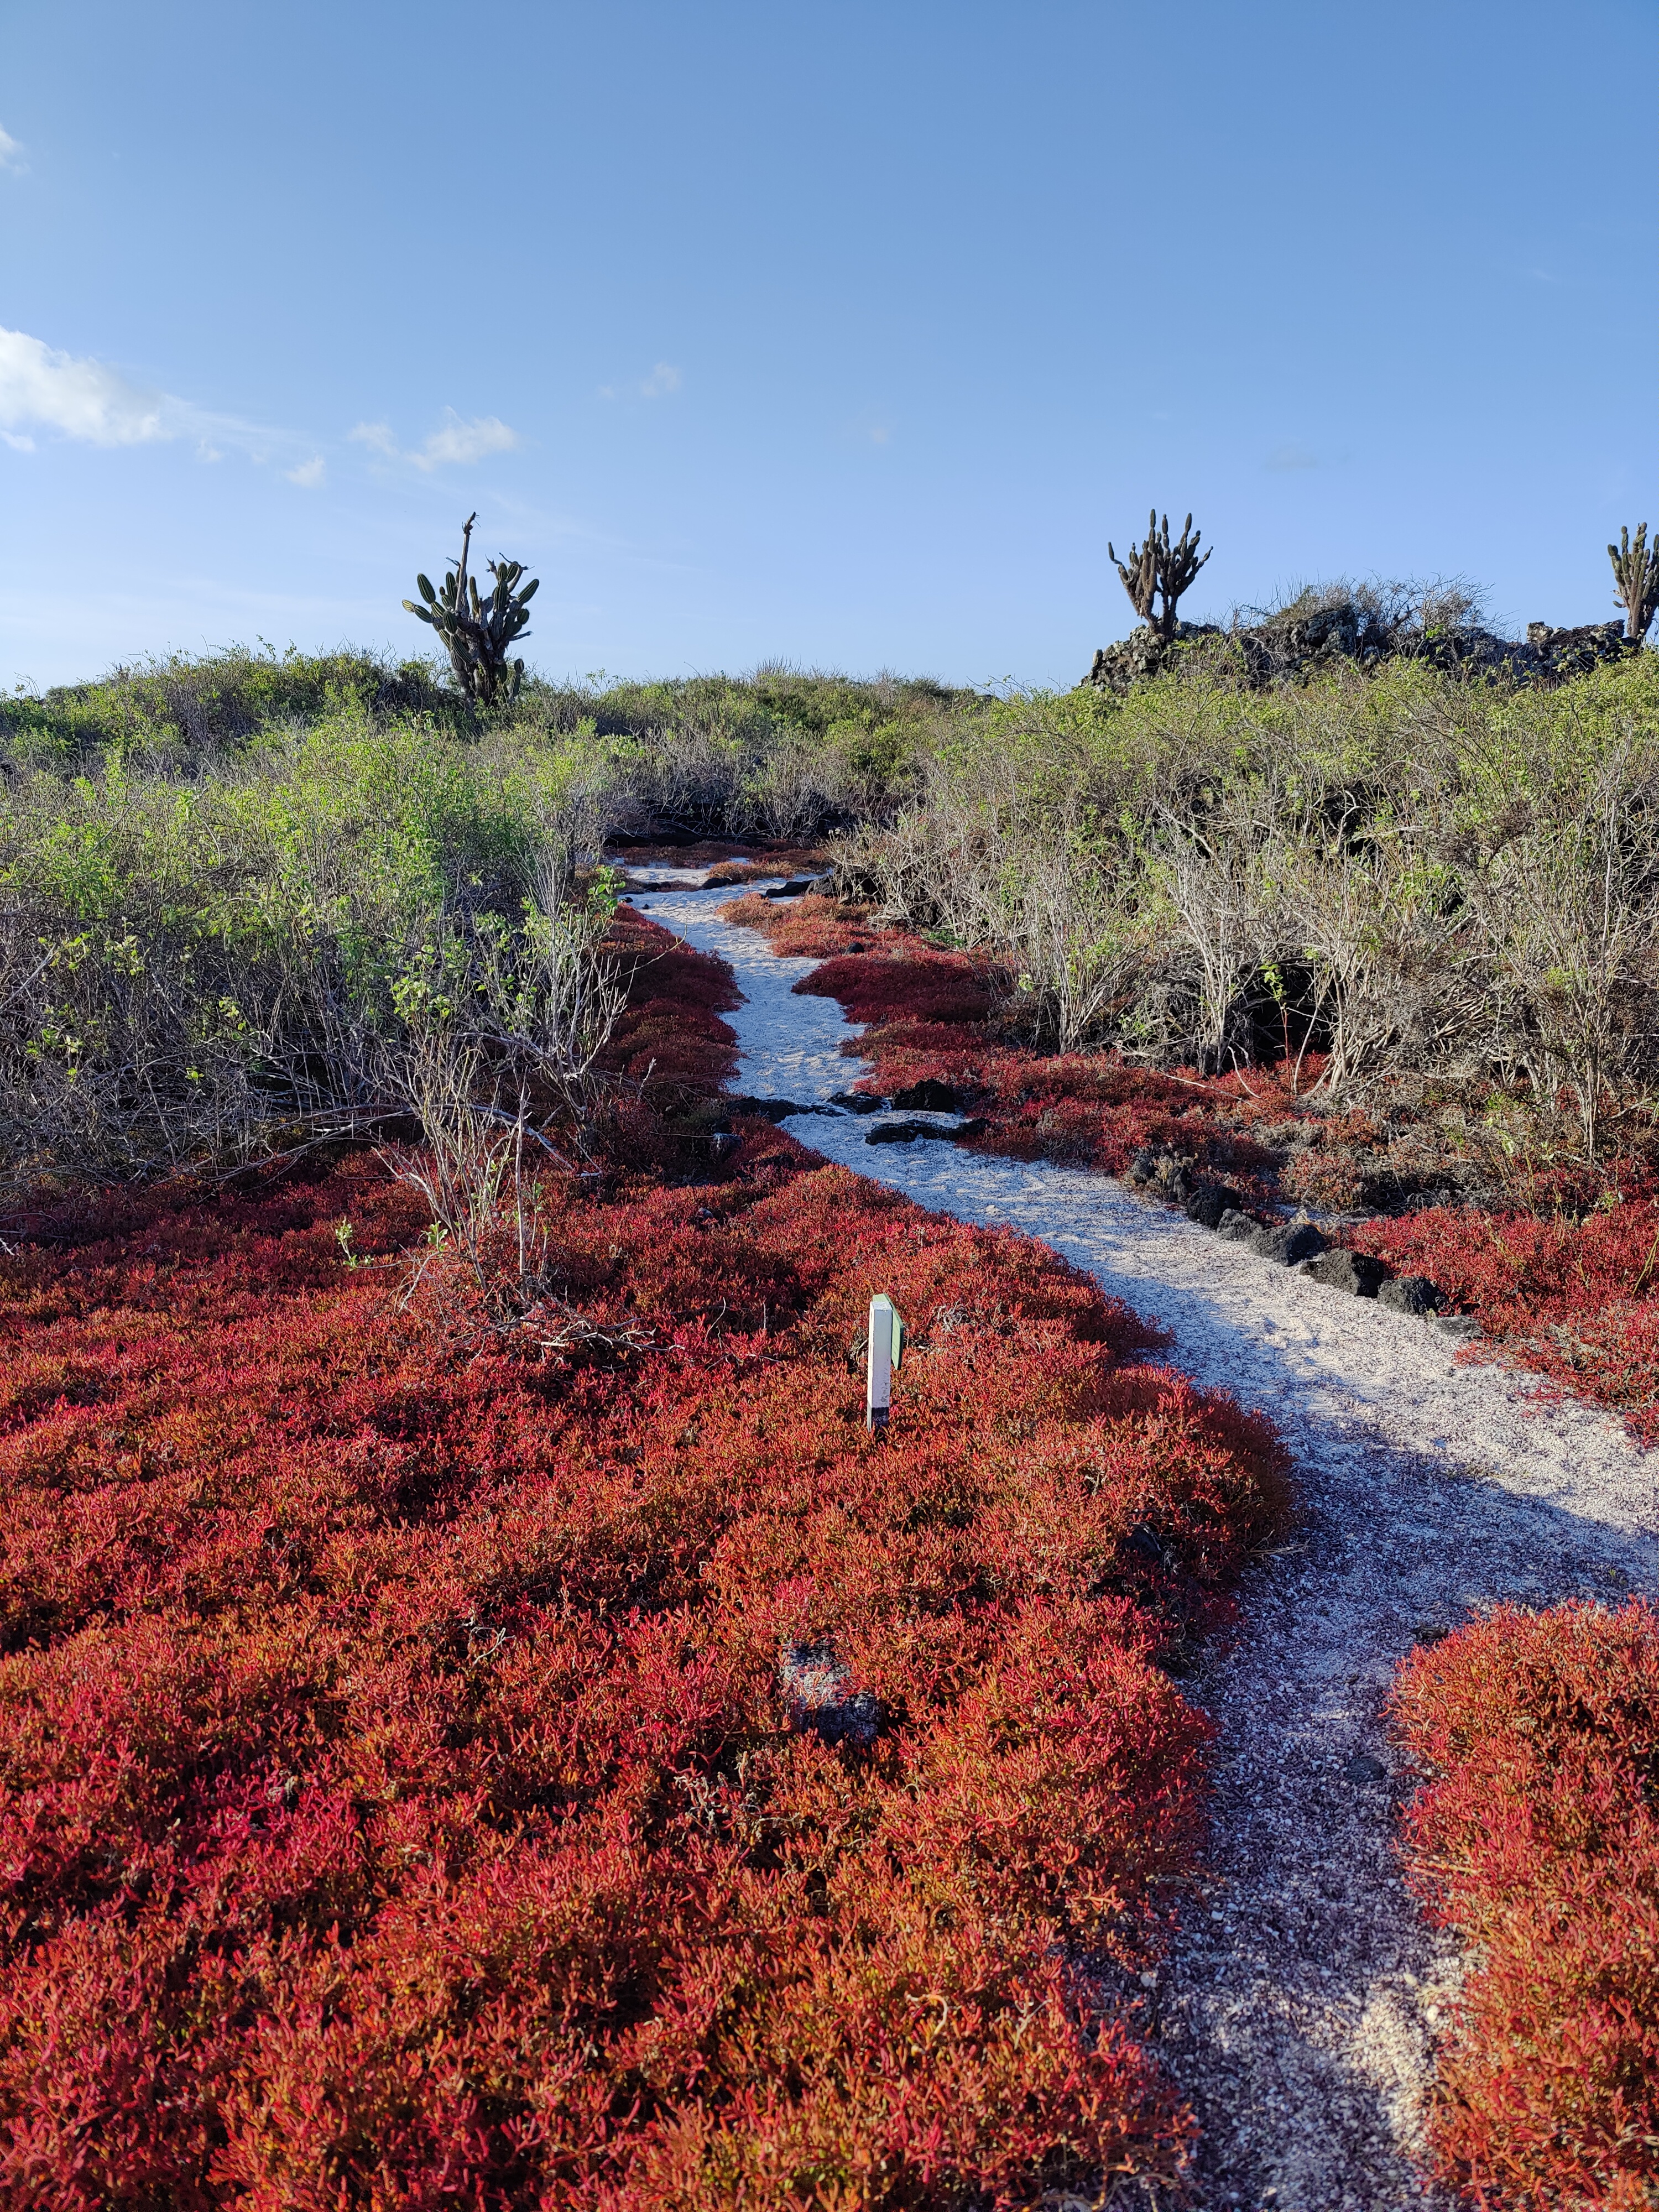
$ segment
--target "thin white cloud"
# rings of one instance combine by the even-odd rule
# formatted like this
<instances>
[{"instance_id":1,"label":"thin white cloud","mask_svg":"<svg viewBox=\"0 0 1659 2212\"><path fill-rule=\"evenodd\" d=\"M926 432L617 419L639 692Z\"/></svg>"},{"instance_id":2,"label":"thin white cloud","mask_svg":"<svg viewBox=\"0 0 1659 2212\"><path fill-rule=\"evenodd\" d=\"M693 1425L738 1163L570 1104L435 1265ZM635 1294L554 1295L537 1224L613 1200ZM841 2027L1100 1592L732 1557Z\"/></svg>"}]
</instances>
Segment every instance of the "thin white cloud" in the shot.
<instances>
[{"instance_id":1,"label":"thin white cloud","mask_svg":"<svg viewBox=\"0 0 1659 2212\"><path fill-rule=\"evenodd\" d=\"M675 365L659 361L648 375L626 385L607 385L598 387L598 396L607 400L616 400L627 397L636 397L649 400L668 396L680 390L683 383L682 371Z\"/></svg>"},{"instance_id":2,"label":"thin white cloud","mask_svg":"<svg viewBox=\"0 0 1659 2212\"><path fill-rule=\"evenodd\" d=\"M34 439L26 434L8 431L0 431L0 438L7 446L18 452L31 453L36 450Z\"/></svg>"},{"instance_id":3,"label":"thin white cloud","mask_svg":"<svg viewBox=\"0 0 1659 2212\"><path fill-rule=\"evenodd\" d=\"M320 487L325 482L326 471L324 457L319 454L285 472L288 481L303 489L310 489Z\"/></svg>"},{"instance_id":4,"label":"thin white cloud","mask_svg":"<svg viewBox=\"0 0 1659 2212\"><path fill-rule=\"evenodd\" d=\"M397 459L398 450L394 434L389 424L381 422L360 422L348 434L350 440L362 443L389 459Z\"/></svg>"},{"instance_id":5,"label":"thin white cloud","mask_svg":"<svg viewBox=\"0 0 1659 2212\"><path fill-rule=\"evenodd\" d=\"M137 389L105 364L57 350L29 335L0 327L0 430L15 431L28 426L58 431L62 436L102 447L131 445L163 439L173 434L163 418L169 404L165 395Z\"/></svg>"},{"instance_id":6,"label":"thin white cloud","mask_svg":"<svg viewBox=\"0 0 1659 2212\"><path fill-rule=\"evenodd\" d=\"M0 170L19 174L26 173L27 166L21 146L3 130L0 127Z\"/></svg>"},{"instance_id":7,"label":"thin white cloud","mask_svg":"<svg viewBox=\"0 0 1659 2212\"><path fill-rule=\"evenodd\" d=\"M389 460L401 460L425 472L447 465L471 464L498 453L513 450L523 443L519 434L496 416L463 419L453 408L446 410L446 422L416 449L401 451L391 426L385 422L360 422L348 435Z\"/></svg>"},{"instance_id":8,"label":"thin white cloud","mask_svg":"<svg viewBox=\"0 0 1659 2212\"><path fill-rule=\"evenodd\" d=\"M514 449L521 443L519 434L495 416L465 421L453 409L445 410L448 418L442 428L428 437L420 451L410 456L416 466L428 471L450 464L471 464L494 453Z\"/></svg>"}]
</instances>

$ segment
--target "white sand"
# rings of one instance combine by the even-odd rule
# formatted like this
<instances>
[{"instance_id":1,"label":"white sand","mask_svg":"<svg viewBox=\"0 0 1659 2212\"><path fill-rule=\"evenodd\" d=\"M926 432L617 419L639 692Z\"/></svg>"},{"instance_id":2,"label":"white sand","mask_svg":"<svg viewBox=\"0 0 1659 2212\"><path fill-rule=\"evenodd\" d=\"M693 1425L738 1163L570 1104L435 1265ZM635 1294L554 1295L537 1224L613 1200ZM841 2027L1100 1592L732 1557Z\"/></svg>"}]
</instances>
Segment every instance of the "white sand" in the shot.
<instances>
[{"instance_id":1,"label":"white sand","mask_svg":"<svg viewBox=\"0 0 1659 2212\"><path fill-rule=\"evenodd\" d=\"M1274 1418L1292 1449L1305 1515L1294 1544L1245 1580L1242 1632L1185 1686L1220 1727L1212 1873L1152 1999L1154 2039L1204 2123L1203 2205L1376 2209L1428 2202L1413 2167L1437 2024L1459 1972L1452 1947L1424 1926L1396 1873L1395 1810L1411 1789L1379 1717L1395 1664L1414 1641L1504 1599L1538 1607L1570 1597L1659 1591L1659 1456L1636 1450L1615 1420L1592 1407L1541 1403L1536 1380L1493 1365L1455 1365L1455 1345L1433 1326L1313 1285L1092 1173L979 1156L943 1142L869 1146L870 1120L806 1115L782 1125L816 1152L963 1221L1017 1226L1088 1270L1108 1292L1173 1333L1169 1363ZM812 961L777 959L760 935L720 922L714 911L732 892L675 889L636 896L641 908L732 963L748 1001L732 1018L744 1053L737 1087L750 1095L817 1103L864 1072L839 1048L855 1036L833 1000L792 994ZM1389 1770L1369 1780L1356 1754Z\"/></svg>"}]
</instances>

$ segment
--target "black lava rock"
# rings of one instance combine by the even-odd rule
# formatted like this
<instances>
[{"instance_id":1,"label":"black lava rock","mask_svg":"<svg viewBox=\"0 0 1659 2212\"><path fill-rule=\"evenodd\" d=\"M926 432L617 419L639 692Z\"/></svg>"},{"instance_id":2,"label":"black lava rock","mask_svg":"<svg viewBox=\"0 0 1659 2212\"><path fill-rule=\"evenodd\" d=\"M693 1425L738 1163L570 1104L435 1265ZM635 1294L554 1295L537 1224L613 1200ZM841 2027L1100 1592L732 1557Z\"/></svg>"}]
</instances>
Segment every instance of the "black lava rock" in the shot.
<instances>
[{"instance_id":1,"label":"black lava rock","mask_svg":"<svg viewBox=\"0 0 1659 2212\"><path fill-rule=\"evenodd\" d=\"M1419 1276L1402 1276L1383 1282L1377 1293L1378 1304L1392 1311L1418 1316L1431 1315L1437 1311L1440 1303L1440 1291L1431 1281Z\"/></svg>"},{"instance_id":2,"label":"black lava rock","mask_svg":"<svg viewBox=\"0 0 1659 2212\"><path fill-rule=\"evenodd\" d=\"M1260 1255L1280 1264L1291 1265L1316 1257L1326 1250L1327 1242L1320 1231L1310 1222L1259 1229L1249 1240L1250 1249Z\"/></svg>"},{"instance_id":3,"label":"black lava rock","mask_svg":"<svg viewBox=\"0 0 1659 2212\"><path fill-rule=\"evenodd\" d=\"M1229 1209L1223 1213L1217 1224L1217 1233L1228 1241L1248 1243L1259 1232L1260 1225L1249 1216L1242 1211Z\"/></svg>"},{"instance_id":4,"label":"black lava rock","mask_svg":"<svg viewBox=\"0 0 1659 2212\"><path fill-rule=\"evenodd\" d=\"M952 1136L956 1133L940 1127L933 1124L908 1121L884 1124L869 1132L865 1140L867 1145L887 1145L906 1143L928 1139L940 1139Z\"/></svg>"},{"instance_id":5,"label":"black lava rock","mask_svg":"<svg viewBox=\"0 0 1659 2212\"><path fill-rule=\"evenodd\" d=\"M729 1111L733 1114L763 1119L775 1124L791 1116L827 1113L830 1109L818 1104L803 1103L780 1099L738 1097L729 1100Z\"/></svg>"},{"instance_id":6,"label":"black lava rock","mask_svg":"<svg viewBox=\"0 0 1659 2212\"><path fill-rule=\"evenodd\" d=\"M1308 1277L1327 1288L1364 1297L1376 1297L1388 1274L1383 1263L1373 1257L1335 1247L1319 1255L1307 1266Z\"/></svg>"},{"instance_id":7,"label":"black lava rock","mask_svg":"<svg viewBox=\"0 0 1659 2212\"><path fill-rule=\"evenodd\" d=\"M879 1702L872 1692L854 1688L849 1672L829 1644L793 1643L784 1647L778 1674L794 1729L816 1734L827 1745L847 1744L856 1749L867 1749L881 1733L883 1714Z\"/></svg>"},{"instance_id":8,"label":"black lava rock","mask_svg":"<svg viewBox=\"0 0 1659 2212\"><path fill-rule=\"evenodd\" d=\"M1240 1212L1242 1203L1239 1193L1226 1186L1201 1185L1195 1188L1186 1201L1185 1211L1189 1219L1207 1229L1218 1230L1225 1213Z\"/></svg>"},{"instance_id":9,"label":"black lava rock","mask_svg":"<svg viewBox=\"0 0 1659 2212\"><path fill-rule=\"evenodd\" d=\"M851 1091L843 1091L831 1095L830 1103L854 1115L866 1115L884 1110L884 1101L878 1097Z\"/></svg>"},{"instance_id":10,"label":"black lava rock","mask_svg":"<svg viewBox=\"0 0 1659 2212\"><path fill-rule=\"evenodd\" d=\"M960 1109L958 1095L952 1086L935 1079L926 1079L893 1093L891 1103L896 1109L955 1112Z\"/></svg>"}]
</instances>

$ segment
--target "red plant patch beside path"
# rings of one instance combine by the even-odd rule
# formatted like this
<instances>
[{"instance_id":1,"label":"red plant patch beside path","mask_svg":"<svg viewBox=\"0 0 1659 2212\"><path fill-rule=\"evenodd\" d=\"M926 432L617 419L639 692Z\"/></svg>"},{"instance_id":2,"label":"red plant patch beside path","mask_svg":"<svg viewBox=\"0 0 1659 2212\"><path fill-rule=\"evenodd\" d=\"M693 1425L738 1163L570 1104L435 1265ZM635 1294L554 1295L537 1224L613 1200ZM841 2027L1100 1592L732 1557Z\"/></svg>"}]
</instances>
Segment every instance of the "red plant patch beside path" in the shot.
<instances>
[{"instance_id":1,"label":"red plant patch beside path","mask_svg":"<svg viewBox=\"0 0 1659 2212\"><path fill-rule=\"evenodd\" d=\"M1395 1691L1395 1715L1409 1747L1438 1774L1409 1809L1407 1832L1413 1882L1437 1915L1477 1951L1455 2028L1443 2053L1433 2137L1441 2171L1482 2208L1650 2207L1659 2187L1659 1615L1636 1600L1618 1612L1578 1603L1534 1617L1507 1607L1408 1661Z\"/></svg>"},{"instance_id":2,"label":"red plant patch beside path","mask_svg":"<svg viewBox=\"0 0 1659 2212\"><path fill-rule=\"evenodd\" d=\"M1437 1283L1453 1304L1480 1316L1484 1334L1562 1386L1621 1412L1632 1435L1645 1446L1659 1443L1659 1204L1627 1198L1580 1219L1436 1208L1403 1219L1369 1222L1352 1233L1355 1247L1382 1255L1399 1272L1420 1273Z\"/></svg>"},{"instance_id":3,"label":"red plant patch beside path","mask_svg":"<svg viewBox=\"0 0 1659 2212\"><path fill-rule=\"evenodd\" d=\"M1158 1663L1215 1615L1242 1558L1284 1522L1283 1455L1266 1425L1152 1366L1140 1325L1040 1247L931 1218L760 1128L721 1183L545 1196L570 1300L655 1348L635 1358L459 1358L401 1284L424 1223L368 1161L258 1200L173 1190L33 1221L33 1241L0 1264L0 2198L64 2207L592 2206L1012 2203L1103 2172L1175 2173L1189 2124L1134 2039L1130 1972L1153 1953L1200 1827L1204 1726ZM884 1444L868 1438L848 1346L874 1288L890 1291L914 1330ZM719 1048L707 963L686 968L689 1049ZM657 1023L672 1042L672 967L660 964Z\"/></svg>"},{"instance_id":4,"label":"red plant patch beside path","mask_svg":"<svg viewBox=\"0 0 1659 2212\"><path fill-rule=\"evenodd\" d=\"M979 1149L1022 1158L1048 1158L1119 1174L1143 1148L1170 1149L1247 1183L1271 1157L1250 1135L1245 1109L1255 1104L1234 1078L1202 1080L1140 1068L1108 1054L1045 1056L1000 1042L987 1030L1000 996L985 963L963 952L939 950L908 933L874 928L829 897L809 895L784 905L751 895L722 907L723 919L763 930L781 956L816 957L822 964L796 987L803 994L836 998L851 1020L866 1025L856 1049L877 1071L860 1087L888 1093L930 1077L952 1084L988 1127L974 1142Z\"/></svg>"},{"instance_id":5,"label":"red plant patch beside path","mask_svg":"<svg viewBox=\"0 0 1659 2212\"><path fill-rule=\"evenodd\" d=\"M1336 1208L1364 1200L1355 1157L1377 1158L1378 1125L1360 1110L1305 1120L1306 1102L1285 1089L1284 1070L1256 1070L1212 1079L1142 1069L1110 1053L1047 1057L1000 1042L986 1024L994 1002L982 964L902 933L874 930L856 913L814 896L777 906L751 896L722 909L728 919L764 929L780 952L816 956L822 963L797 988L836 998L864 1030L857 1048L876 1068L861 1087L886 1093L931 1076L953 1085L967 1109L988 1124L975 1148L1023 1158L1051 1158L1121 1175L1139 1152L1169 1152L1229 1182L1254 1201L1278 1196ZM1633 1158L1601 1170L1526 1170L1524 1205L1431 1206L1409 1213L1383 1214L1334 1234L1403 1273L1429 1278L1449 1305L1476 1316L1486 1341L1569 1390L1620 1413L1638 1443L1659 1445L1659 1185L1651 1167ZM1439 1171L1427 1135L1408 1127L1385 1149L1395 1173ZM1323 1063L1309 1054L1302 1072L1311 1081ZM1281 1158L1287 1133L1298 1148Z\"/></svg>"}]
</instances>

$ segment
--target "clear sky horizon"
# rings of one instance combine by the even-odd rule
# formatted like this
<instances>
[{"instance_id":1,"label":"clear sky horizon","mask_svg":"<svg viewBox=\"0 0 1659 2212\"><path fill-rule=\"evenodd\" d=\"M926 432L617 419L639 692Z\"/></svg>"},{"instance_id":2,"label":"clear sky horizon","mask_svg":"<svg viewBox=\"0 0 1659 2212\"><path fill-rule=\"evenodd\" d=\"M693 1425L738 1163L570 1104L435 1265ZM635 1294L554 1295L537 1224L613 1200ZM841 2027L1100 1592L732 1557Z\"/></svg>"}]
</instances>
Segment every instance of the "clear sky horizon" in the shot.
<instances>
[{"instance_id":1,"label":"clear sky horizon","mask_svg":"<svg viewBox=\"0 0 1659 2212\"><path fill-rule=\"evenodd\" d=\"M1113 4L626 0L497 11L358 0L351 6L0 2L0 684L44 687L149 655L245 642L424 651L431 636L400 610L418 567L436 574L475 507L482 550L520 557L543 579L527 658L550 677L738 671L765 659L975 683L1072 684L1133 618L1106 551L1140 535L1150 505L1195 520L1215 554L1182 611L1211 619L1331 575L1468 579L1500 628L1613 617L1607 539L1658 514L1659 0L1470 0L1370 9L1285 0L1152 9Z\"/></svg>"}]
</instances>

